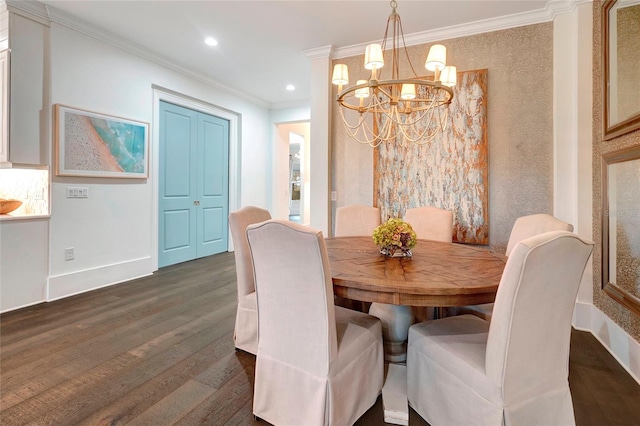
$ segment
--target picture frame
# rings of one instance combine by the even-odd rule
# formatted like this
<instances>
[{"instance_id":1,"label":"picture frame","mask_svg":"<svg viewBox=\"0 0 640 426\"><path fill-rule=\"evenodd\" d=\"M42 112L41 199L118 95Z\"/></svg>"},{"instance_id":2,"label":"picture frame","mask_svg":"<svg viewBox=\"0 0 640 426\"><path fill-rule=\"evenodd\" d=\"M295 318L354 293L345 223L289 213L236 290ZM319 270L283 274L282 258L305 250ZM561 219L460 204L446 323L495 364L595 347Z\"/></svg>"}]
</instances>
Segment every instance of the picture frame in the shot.
<instances>
[{"instance_id":1,"label":"picture frame","mask_svg":"<svg viewBox=\"0 0 640 426\"><path fill-rule=\"evenodd\" d=\"M59 104L55 104L55 153L56 175L110 178L149 178L149 124L144 122L85 110Z\"/></svg>"},{"instance_id":2,"label":"picture frame","mask_svg":"<svg viewBox=\"0 0 640 426\"><path fill-rule=\"evenodd\" d=\"M423 206L433 206L454 212L453 242L468 244L489 245L489 239L488 176L489 172L487 123L488 69L457 72L457 84L454 89L455 95L447 108L450 120L445 130L427 144L381 144L373 150L374 188L373 205L380 208L382 218L403 217L406 209ZM466 123L475 123L471 127ZM420 97L425 94L417 92Z\"/></svg>"},{"instance_id":3,"label":"picture frame","mask_svg":"<svg viewBox=\"0 0 640 426\"><path fill-rule=\"evenodd\" d=\"M634 146L602 155L602 204L603 208L602 219L602 287L605 293L632 312L640 317L640 209L637 202L640 197L640 146Z\"/></svg>"},{"instance_id":4,"label":"picture frame","mask_svg":"<svg viewBox=\"0 0 640 426\"><path fill-rule=\"evenodd\" d=\"M609 140L640 128L640 98L636 95L640 89L640 80L636 71L640 62L636 53L636 42L638 35L638 27L634 24L640 15L640 4L633 0L607 0L602 7L602 16L601 29L602 39L603 113L603 140Z\"/></svg>"}]
</instances>

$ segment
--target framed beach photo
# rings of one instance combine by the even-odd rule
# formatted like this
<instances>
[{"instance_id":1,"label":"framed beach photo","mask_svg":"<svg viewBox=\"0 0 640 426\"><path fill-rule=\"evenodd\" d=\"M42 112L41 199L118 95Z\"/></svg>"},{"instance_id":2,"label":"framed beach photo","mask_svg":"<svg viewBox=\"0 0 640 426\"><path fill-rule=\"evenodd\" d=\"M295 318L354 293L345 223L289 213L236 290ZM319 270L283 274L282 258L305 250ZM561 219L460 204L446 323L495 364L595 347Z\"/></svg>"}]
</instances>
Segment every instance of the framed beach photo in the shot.
<instances>
[{"instance_id":1,"label":"framed beach photo","mask_svg":"<svg viewBox=\"0 0 640 426\"><path fill-rule=\"evenodd\" d=\"M148 123L83 110L57 104L55 104L55 136L56 176L74 176L120 178L148 178L149 150L149 128Z\"/></svg>"}]
</instances>

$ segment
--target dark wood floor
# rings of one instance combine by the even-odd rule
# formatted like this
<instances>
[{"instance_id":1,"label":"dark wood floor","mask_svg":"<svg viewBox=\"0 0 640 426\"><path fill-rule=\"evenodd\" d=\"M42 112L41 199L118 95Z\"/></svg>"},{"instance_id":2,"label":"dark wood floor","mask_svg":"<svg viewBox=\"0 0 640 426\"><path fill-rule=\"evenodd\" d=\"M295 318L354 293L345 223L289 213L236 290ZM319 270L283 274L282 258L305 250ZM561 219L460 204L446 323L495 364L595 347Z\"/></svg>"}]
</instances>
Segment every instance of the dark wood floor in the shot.
<instances>
[{"instance_id":1,"label":"dark wood floor","mask_svg":"<svg viewBox=\"0 0 640 426\"><path fill-rule=\"evenodd\" d=\"M255 424L252 415L252 391L255 356L234 350L232 336L235 317L235 272L233 254L226 253L165 268L151 276L81 295L0 315L0 421L1 425L159 425L224 425ZM640 387L615 361L589 333L574 331L572 337L570 381L578 425L640 425ZM384 425L381 399L358 421L357 425ZM427 424L414 412L410 411L410 425Z\"/></svg>"}]
</instances>

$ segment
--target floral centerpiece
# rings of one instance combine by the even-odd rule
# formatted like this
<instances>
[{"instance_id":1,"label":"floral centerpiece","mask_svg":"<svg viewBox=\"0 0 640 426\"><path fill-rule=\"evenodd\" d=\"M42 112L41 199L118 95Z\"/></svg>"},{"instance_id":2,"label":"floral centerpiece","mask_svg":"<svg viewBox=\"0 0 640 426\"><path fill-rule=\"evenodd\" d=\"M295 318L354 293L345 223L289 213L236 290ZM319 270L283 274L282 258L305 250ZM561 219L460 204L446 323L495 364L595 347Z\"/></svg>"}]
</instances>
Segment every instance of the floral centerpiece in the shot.
<instances>
[{"instance_id":1,"label":"floral centerpiece","mask_svg":"<svg viewBox=\"0 0 640 426\"><path fill-rule=\"evenodd\" d=\"M412 255L411 250L416 245L417 239L416 234L409 223L397 218L391 218L385 223L374 229L373 236L374 243L378 246L382 254L392 257L409 257Z\"/></svg>"}]
</instances>

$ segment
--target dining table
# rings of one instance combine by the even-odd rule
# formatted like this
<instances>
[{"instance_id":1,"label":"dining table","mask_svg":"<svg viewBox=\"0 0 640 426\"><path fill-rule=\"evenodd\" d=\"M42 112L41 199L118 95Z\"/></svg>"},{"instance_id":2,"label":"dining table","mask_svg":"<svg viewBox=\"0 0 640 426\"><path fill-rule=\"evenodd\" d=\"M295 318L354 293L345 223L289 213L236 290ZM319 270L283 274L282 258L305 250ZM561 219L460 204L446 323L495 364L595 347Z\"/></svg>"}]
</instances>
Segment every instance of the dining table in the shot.
<instances>
[{"instance_id":1,"label":"dining table","mask_svg":"<svg viewBox=\"0 0 640 426\"><path fill-rule=\"evenodd\" d=\"M325 241L330 264L334 294L340 297L363 302L374 302L407 307L434 307L437 314L442 308L489 303L494 301L506 262L507 257L482 246L419 239L408 257L391 257L381 254L372 237L362 236L328 237ZM385 422L403 425L408 425L408 406L406 396L406 367L401 364L389 362L384 386L382 390Z\"/></svg>"},{"instance_id":2,"label":"dining table","mask_svg":"<svg viewBox=\"0 0 640 426\"><path fill-rule=\"evenodd\" d=\"M412 306L451 307L489 303L494 301L507 257L503 254L492 251L482 246L426 240L420 239L412 250L412 257L389 257L381 254L371 237L357 236L359 237L332 237L325 240L330 263L334 294L341 297L360 301Z\"/></svg>"}]
</instances>

